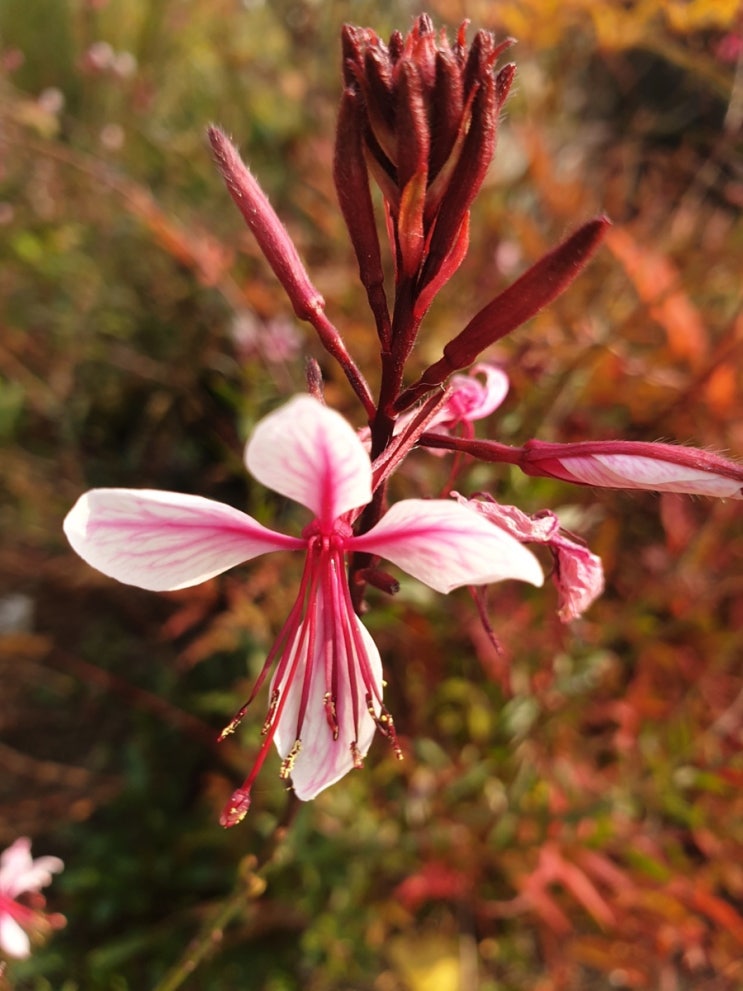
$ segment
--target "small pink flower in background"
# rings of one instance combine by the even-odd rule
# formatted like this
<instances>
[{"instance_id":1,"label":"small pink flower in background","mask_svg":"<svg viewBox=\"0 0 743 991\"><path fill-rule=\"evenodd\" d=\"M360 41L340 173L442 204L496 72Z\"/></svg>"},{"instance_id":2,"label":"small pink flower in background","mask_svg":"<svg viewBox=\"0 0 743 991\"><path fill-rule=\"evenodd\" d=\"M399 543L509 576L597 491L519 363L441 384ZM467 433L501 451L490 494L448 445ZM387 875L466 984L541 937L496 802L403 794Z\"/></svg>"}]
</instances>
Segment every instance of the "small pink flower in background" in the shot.
<instances>
[{"instance_id":1,"label":"small pink flower in background","mask_svg":"<svg viewBox=\"0 0 743 991\"><path fill-rule=\"evenodd\" d=\"M356 552L385 558L439 592L513 578L541 585L544 578L536 558L513 537L469 508L448 500L409 499L396 503L369 531L356 536L351 526L372 498L372 465L357 432L339 415L311 396L298 396L257 425L245 452L246 467L260 482L311 510L315 517L298 538L274 532L240 511L202 497L147 490L96 489L82 496L65 519L65 532L74 550L94 567L113 578L151 590L174 590L198 583L272 550L299 550L306 556L297 599L267 658L248 701L221 734L233 732L273 666L268 714L262 731L265 739L250 773L222 813L221 822L227 827L240 821L249 809L252 785L273 741L282 757L281 778L290 779L297 797L309 800L363 762L377 728L396 745L393 721L382 702L382 664L373 640L353 610L346 570L346 555Z\"/></svg>"},{"instance_id":2,"label":"small pink flower in background","mask_svg":"<svg viewBox=\"0 0 743 991\"><path fill-rule=\"evenodd\" d=\"M37 892L51 882L53 874L62 871L64 864L58 857L44 856L34 860L30 855L31 842L27 837L20 837L0 855L0 951L12 957L23 958L29 956L31 948L28 932L37 933L64 925L65 919L57 914L47 916L42 910L45 899ZM26 896L27 904L18 901L19 896Z\"/></svg>"},{"instance_id":3,"label":"small pink flower in background","mask_svg":"<svg viewBox=\"0 0 743 991\"><path fill-rule=\"evenodd\" d=\"M236 314L231 327L231 334L238 356L244 360L253 359L257 357L264 359L268 364L278 364L295 360L299 357L303 340L302 336L294 324L287 319L279 317L264 322L249 310L242 310Z\"/></svg>"},{"instance_id":4,"label":"small pink flower in background","mask_svg":"<svg viewBox=\"0 0 743 991\"><path fill-rule=\"evenodd\" d=\"M714 56L723 63L734 64L743 56L743 23L741 23L740 30L727 33L716 44L713 51Z\"/></svg>"}]
</instances>

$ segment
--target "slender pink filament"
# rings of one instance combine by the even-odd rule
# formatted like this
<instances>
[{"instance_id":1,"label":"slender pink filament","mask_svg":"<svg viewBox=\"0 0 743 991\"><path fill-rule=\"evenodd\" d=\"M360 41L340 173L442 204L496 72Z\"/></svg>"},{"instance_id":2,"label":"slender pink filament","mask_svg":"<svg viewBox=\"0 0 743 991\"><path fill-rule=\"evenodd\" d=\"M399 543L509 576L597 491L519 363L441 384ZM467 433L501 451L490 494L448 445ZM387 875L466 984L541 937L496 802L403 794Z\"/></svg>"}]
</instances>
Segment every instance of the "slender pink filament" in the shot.
<instances>
[{"instance_id":1,"label":"slender pink filament","mask_svg":"<svg viewBox=\"0 0 743 991\"><path fill-rule=\"evenodd\" d=\"M264 762L273 741L294 682L304 661L296 725L296 743L284 760L281 776L287 776L298 753L314 678L323 676L325 689L324 700L328 730L336 741L339 735L338 705L344 713L346 704L350 704L354 739L341 742L351 748L356 766L362 761L358 751L362 700L380 730L394 739L393 724L382 704L381 688L376 682L360 627L354 612L345 569L345 554L351 531L347 523L336 519L330 533L324 533L318 520L305 530L307 553L297 598L263 666L247 701L222 733L221 738L233 731L261 687L271 667L278 661L273 679L273 691L263 732L264 738L250 772L223 813L223 822L230 825L242 818L249 806L250 790ZM317 651L317 636L322 636L322 651ZM314 671L321 657L322 671Z\"/></svg>"}]
</instances>

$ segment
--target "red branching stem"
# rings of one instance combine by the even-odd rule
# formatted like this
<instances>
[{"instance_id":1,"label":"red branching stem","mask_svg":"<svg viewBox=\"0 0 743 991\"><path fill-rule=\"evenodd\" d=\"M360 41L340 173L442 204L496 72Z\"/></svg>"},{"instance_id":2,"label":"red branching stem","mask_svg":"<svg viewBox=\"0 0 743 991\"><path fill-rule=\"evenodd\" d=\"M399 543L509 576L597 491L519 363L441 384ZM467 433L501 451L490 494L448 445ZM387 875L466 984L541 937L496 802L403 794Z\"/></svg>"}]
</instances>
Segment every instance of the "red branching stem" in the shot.
<instances>
[{"instance_id":1,"label":"red branching stem","mask_svg":"<svg viewBox=\"0 0 743 991\"><path fill-rule=\"evenodd\" d=\"M426 431L426 427L449 398L451 390L441 390L427 400L418 411L415 417L400 434L395 436L390 442L384 451L373 463L373 490L391 476L410 451L417 443L420 436Z\"/></svg>"},{"instance_id":2,"label":"red branching stem","mask_svg":"<svg viewBox=\"0 0 743 991\"><path fill-rule=\"evenodd\" d=\"M324 347L341 366L350 384L363 406L366 413L370 420L375 416L376 406L368 385L362 373L350 356L338 331L328 319L320 306L316 311L307 318L317 332Z\"/></svg>"},{"instance_id":3,"label":"red branching stem","mask_svg":"<svg viewBox=\"0 0 743 991\"><path fill-rule=\"evenodd\" d=\"M390 351L381 353L382 372L378 405L374 419L371 424L372 438L371 456L373 460L383 452L391 439L397 414L394 410L395 401L399 394L402 384L405 362L413 346L419 327L419 322L414 315L415 290L411 280L402 278L397 287L392 325L392 346ZM375 519L367 525L374 525Z\"/></svg>"}]
</instances>

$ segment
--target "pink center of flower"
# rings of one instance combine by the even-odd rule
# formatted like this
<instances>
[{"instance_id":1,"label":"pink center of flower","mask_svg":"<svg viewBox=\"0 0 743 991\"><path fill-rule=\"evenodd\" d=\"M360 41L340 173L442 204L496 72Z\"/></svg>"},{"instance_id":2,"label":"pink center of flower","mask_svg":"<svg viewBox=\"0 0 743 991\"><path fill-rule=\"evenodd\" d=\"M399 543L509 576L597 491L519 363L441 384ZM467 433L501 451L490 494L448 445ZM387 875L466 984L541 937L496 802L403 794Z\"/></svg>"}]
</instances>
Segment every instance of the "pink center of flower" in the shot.
<instances>
[{"instance_id":1,"label":"pink center of flower","mask_svg":"<svg viewBox=\"0 0 743 991\"><path fill-rule=\"evenodd\" d=\"M38 913L31 908L21 904L14 899L5 894L0 891L0 916L4 915L8 915L15 919L19 923L29 926L36 920Z\"/></svg>"}]
</instances>

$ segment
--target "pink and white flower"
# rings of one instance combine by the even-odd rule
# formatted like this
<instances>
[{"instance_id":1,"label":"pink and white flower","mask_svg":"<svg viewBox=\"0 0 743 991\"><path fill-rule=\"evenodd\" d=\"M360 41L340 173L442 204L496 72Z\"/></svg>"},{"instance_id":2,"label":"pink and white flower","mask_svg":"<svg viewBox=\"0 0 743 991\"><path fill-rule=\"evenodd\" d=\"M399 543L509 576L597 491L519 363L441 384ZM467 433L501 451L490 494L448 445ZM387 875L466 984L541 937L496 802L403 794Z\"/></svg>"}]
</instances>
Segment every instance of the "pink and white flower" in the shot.
<instances>
[{"instance_id":1,"label":"pink and white flower","mask_svg":"<svg viewBox=\"0 0 743 991\"><path fill-rule=\"evenodd\" d=\"M473 423L488 416L500 407L508 393L510 385L508 377L504 370L497 365L485 361L473 366L466 375L462 374L452 376L448 383L448 397L426 427L427 431L435 430L440 434L448 434L457 428L461 429L463 436L474 437ZM395 434L399 433L419 412L414 408L398 417L395 427ZM444 457L447 452L431 451Z\"/></svg>"},{"instance_id":2,"label":"pink and white flower","mask_svg":"<svg viewBox=\"0 0 743 991\"><path fill-rule=\"evenodd\" d=\"M482 362L473 366L466 375L453 375L447 384L447 397L433 417L427 422L426 429L445 436L458 429L464 437L474 438L474 422L488 416L500 407L507 395L510 385L508 377L502 368L493 363ZM400 435L409 424L413 422L420 412L419 408L413 408L400 415L395 422L394 435ZM371 435L369 427L359 429L359 435L368 450L371 446ZM429 453L442 457L450 453L446 450L431 449Z\"/></svg>"},{"instance_id":3,"label":"pink and white flower","mask_svg":"<svg viewBox=\"0 0 743 991\"><path fill-rule=\"evenodd\" d=\"M11 957L24 958L29 956L31 947L28 932L35 932L64 924L64 918L58 915L50 916L44 914L37 905L23 903L18 901L19 896L31 896L29 902L44 900L36 893L51 882L53 874L62 871L64 864L58 857L44 856L34 860L30 855L31 842L27 837L20 837L0 855L0 950Z\"/></svg>"},{"instance_id":4,"label":"pink and white flower","mask_svg":"<svg viewBox=\"0 0 743 991\"><path fill-rule=\"evenodd\" d=\"M82 496L65 519L65 532L73 548L91 565L113 578L148 589L171 590L192 586L271 550L303 551L305 564L296 601L267 658L250 698L221 735L232 733L272 667L269 709L263 729L265 738L251 772L223 811L221 821L226 827L241 821L249 808L251 787L273 740L282 758L281 778L290 778L297 797L309 800L363 762L377 728L395 742L393 721L382 703L382 664L373 640L353 610L346 572L346 555L357 552L385 558L439 592L511 578L541 585L544 578L537 560L519 541L469 508L448 500L409 499L397 503L366 533L354 535L353 524L372 497L372 467L363 443L346 420L311 396L298 396L259 423L245 450L246 467L260 482L311 510L315 518L298 537L274 532L240 511L202 497L147 490L96 489Z\"/></svg>"}]
</instances>

